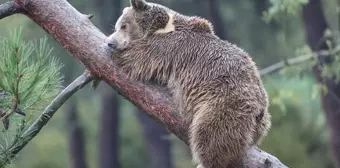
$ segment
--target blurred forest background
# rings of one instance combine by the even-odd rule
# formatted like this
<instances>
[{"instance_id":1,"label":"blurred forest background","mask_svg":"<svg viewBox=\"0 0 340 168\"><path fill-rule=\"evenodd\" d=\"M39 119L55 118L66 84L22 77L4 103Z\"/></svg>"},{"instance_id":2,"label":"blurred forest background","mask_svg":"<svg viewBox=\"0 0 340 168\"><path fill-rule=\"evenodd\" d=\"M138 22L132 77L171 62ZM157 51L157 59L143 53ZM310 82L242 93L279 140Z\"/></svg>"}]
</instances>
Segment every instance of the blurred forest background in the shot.
<instances>
[{"instance_id":1,"label":"blurred forest background","mask_svg":"<svg viewBox=\"0 0 340 168\"><path fill-rule=\"evenodd\" d=\"M190 154L187 146L183 143L169 134L165 130L130 103L119 96L112 89L102 82L97 90L93 91L87 87L70 99L30 144L20 154L13 163L20 168L180 168L187 168L192 167ZM315 51L329 49L325 34L331 35L336 44L339 27L338 0L310 0L308 4L294 13L294 5L308 2L303 0L166 0L152 1L160 3L186 15L197 15L207 18L213 23L216 33L222 38L230 41L245 49L253 57L260 70L279 61L299 56L308 51ZM263 76L264 83L270 97L270 105L269 110L272 115L272 128L260 147L278 158L286 165L293 168L332 168L339 167L340 155L340 87L335 79L329 78L323 82L329 91L325 94L321 94L317 79L323 78L317 69L313 71L300 64L283 70L282 72ZM49 42L55 49L53 55L59 57L64 66L61 73L65 76L63 86L67 85L83 72L83 66L76 61L37 25L23 15L16 15L0 20L0 37L7 37L9 30L22 26L25 40L37 39L46 35L49 37ZM83 13L96 15L91 21L108 36L112 32L113 27L123 8L129 5L129 0L70 0L69 2L78 10ZM275 19L270 22L266 22L266 18L275 12ZM285 3L291 3L288 9L283 8ZM284 9L289 12L276 12ZM336 69L337 65L327 69ZM263 13L270 8L269 13ZM1 4L6 1L0 0Z\"/></svg>"}]
</instances>

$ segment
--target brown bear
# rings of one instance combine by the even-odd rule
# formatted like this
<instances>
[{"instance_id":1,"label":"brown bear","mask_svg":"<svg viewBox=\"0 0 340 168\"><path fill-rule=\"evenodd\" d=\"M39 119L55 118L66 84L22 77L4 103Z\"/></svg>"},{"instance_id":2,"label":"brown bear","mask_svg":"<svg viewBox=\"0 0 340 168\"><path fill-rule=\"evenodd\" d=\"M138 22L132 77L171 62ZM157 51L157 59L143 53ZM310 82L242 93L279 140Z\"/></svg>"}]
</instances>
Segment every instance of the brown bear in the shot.
<instances>
[{"instance_id":1,"label":"brown bear","mask_svg":"<svg viewBox=\"0 0 340 168\"><path fill-rule=\"evenodd\" d=\"M170 90L178 110L189 125L189 141L194 163L201 168L227 168L242 167L238 162L242 159L251 146L259 144L270 128L270 115L267 110L268 106L267 94L262 83L259 73L255 64L247 53L235 45L221 39L214 34L213 27L210 22L200 17L183 15L159 4L148 3L143 0L130 0L131 7L125 8L115 25L115 31L108 39L108 45L114 49L113 59L127 74L131 79L146 82L152 81L164 86Z\"/></svg>"}]
</instances>

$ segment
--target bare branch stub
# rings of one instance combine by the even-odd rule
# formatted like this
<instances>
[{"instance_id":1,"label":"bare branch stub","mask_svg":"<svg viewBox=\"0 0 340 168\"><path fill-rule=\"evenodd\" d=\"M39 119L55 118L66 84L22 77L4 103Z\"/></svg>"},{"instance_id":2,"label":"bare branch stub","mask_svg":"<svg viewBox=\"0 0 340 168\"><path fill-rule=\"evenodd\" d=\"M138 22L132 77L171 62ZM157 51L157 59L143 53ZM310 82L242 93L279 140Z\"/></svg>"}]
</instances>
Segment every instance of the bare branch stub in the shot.
<instances>
[{"instance_id":1,"label":"bare branch stub","mask_svg":"<svg viewBox=\"0 0 340 168\"><path fill-rule=\"evenodd\" d=\"M65 0L52 1L48 0L16 0L14 1L28 12L24 13L40 26L48 33L64 48L76 59L84 65L91 75L99 78L106 82L125 98L138 107L150 117L173 133L187 144L188 140L188 136L187 132L188 126L183 124L182 118L176 115L176 111L174 107L173 102L168 90L153 85L130 81L125 74L120 71L111 60L111 52L106 42L106 36L101 32L91 23L89 19L79 12ZM273 163L271 167L282 167L275 163L275 157L270 155L263 151L252 149L248 153L243 162L250 167L265 167L264 155Z\"/></svg>"},{"instance_id":2,"label":"bare branch stub","mask_svg":"<svg viewBox=\"0 0 340 168\"><path fill-rule=\"evenodd\" d=\"M92 19L94 16L94 14L87 14L85 15L88 19Z\"/></svg>"}]
</instances>

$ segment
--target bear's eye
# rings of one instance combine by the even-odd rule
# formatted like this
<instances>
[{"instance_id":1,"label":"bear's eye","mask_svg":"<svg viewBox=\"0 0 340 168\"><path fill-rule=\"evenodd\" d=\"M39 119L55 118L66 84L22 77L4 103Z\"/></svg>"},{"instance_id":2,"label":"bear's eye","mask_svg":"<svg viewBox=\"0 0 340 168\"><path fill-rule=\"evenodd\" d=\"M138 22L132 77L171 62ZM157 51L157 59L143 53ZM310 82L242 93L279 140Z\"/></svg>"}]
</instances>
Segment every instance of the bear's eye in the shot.
<instances>
[{"instance_id":1,"label":"bear's eye","mask_svg":"<svg viewBox=\"0 0 340 168\"><path fill-rule=\"evenodd\" d=\"M122 25L121 28L123 30L124 30L128 27L126 25Z\"/></svg>"}]
</instances>

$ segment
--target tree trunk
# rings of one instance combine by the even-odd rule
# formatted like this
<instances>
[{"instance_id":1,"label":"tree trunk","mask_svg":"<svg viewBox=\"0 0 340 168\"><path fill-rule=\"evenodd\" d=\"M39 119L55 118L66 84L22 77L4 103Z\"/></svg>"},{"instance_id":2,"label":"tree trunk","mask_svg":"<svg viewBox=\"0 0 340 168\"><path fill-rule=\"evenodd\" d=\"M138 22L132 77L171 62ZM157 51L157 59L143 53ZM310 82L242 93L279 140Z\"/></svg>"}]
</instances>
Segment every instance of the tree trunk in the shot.
<instances>
[{"instance_id":1,"label":"tree trunk","mask_svg":"<svg viewBox=\"0 0 340 168\"><path fill-rule=\"evenodd\" d=\"M100 148L99 154L99 158L100 168L118 168L120 167L119 160L119 128L119 98L117 94L112 93L110 94L105 94L103 95L102 104L102 110L100 122L100 133L99 150Z\"/></svg>"},{"instance_id":2,"label":"tree trunk","mask_svg":"<svg viewBox=\"0 0 340 168\"><path fill-rule=\"evenodd\" d=\"M71 168L84 168L88 167L86 161L85 139L84 134L84 129L81 120L78 116L78 113L76 97L70 99L66 107L67 107L65 111L66 122L68 133L68 140L70 153L69 156ZM63 85L66 86L71 83L75 75L74 75L77 70L77 69L73 62L69 61L70 62L67 62L69 66L64 69L65 78Z\"/></svg>"},{"instance_id":3,"label":"tree trunk","mask_svg":"<svg viewBox=\"0 0 340 168\"><path fill-rule=\"evenodd\" d=\"M333 161L335 166L339 168L340 158L340 120L340 86L336 83L334 79L327 79L323 78L320 74L322 70L321 67L323 65L331 62L331 58L323 58L318 61L318 65L313 68L314 73L315 77L319 83L327 86L328 91L325 93L322 92L321 99L322 106L324 110L330 137L333 155ZM328 49L327 45L323 39L323 35L325 31L328 27L322 8L322 4L320 0L311 0L308 4L304 6L303 11L303 21L305 26L306 38L308 45L314 50L321 50Z\"/></svg>"},{"instance_id":4,"label":"tree trunk","mask_svg":"<svg viewBox=\"0 0 340 168\"><path fill-rule=\"evenodd\" d=\"M171 147L170 141L164 137L168 135L168 132L157 123L144 113L138 110L137 109L137 114L140 121L143 127L145 138L147 152L149 160L149 164L148 168L172 168L173 166L172 162Z\"/></svg>"},{"instance_id":5,"label":"tree trunk","mask_svg":"<svg viewBox=\"0 0 340 168\"><path fill-rule=\"evenodd\" d=\"M83 128L81 122L79 121L77 109L77 103L74 101L72 101L69 106L69 108L67 111L67 125L69 136L68 134L69 140L69 144L70 158L71 168L87 168L85 152L85 144L84 139Z\"/></svg>"}]
</instances>

